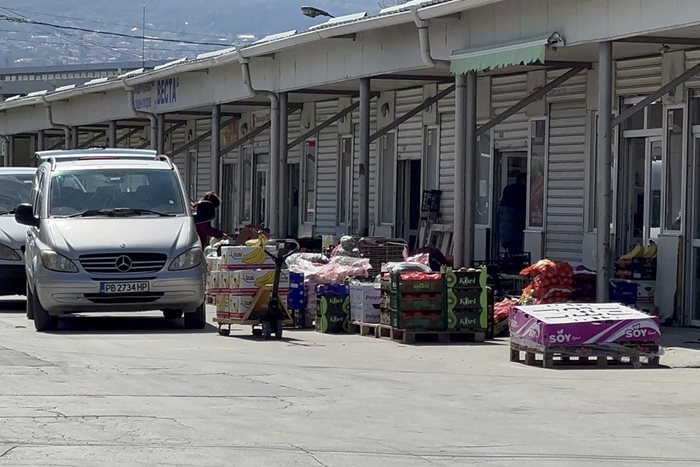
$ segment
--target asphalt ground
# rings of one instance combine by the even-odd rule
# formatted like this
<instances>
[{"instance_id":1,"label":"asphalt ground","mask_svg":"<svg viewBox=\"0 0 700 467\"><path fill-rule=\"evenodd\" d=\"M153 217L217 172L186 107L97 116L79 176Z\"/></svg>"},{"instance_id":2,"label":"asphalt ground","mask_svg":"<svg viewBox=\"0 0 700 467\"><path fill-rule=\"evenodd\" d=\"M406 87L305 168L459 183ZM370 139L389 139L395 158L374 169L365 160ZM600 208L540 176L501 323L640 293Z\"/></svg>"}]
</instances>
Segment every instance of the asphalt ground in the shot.
<instances>
[{"instance_id":1,"label":"asphalt ground","mask_svg":"<svg viewBox=\"0 0 700 467\"><path fill-rule=\"evenodd\" d=\"M497 466L700 465L700 373L692 366L700 366L700 343L686 336L660 360L664 365L680 362L687 368L631 369L537 368L510 362L507 338L483 344L422 345L408 346L391 341L355 335L327 335L305 330L289 330L282 341L265 341L251 335L250 328L235 327L230 337L219 336L212 325L201 331L186 331L180 321L168 321L156 314L76 317L64 320L58 333L38 334L24 315L23 301L0 301L0 465L41 465L74 466L126 465L347 466L493 465Z\"/></svg>"}]
</instances>

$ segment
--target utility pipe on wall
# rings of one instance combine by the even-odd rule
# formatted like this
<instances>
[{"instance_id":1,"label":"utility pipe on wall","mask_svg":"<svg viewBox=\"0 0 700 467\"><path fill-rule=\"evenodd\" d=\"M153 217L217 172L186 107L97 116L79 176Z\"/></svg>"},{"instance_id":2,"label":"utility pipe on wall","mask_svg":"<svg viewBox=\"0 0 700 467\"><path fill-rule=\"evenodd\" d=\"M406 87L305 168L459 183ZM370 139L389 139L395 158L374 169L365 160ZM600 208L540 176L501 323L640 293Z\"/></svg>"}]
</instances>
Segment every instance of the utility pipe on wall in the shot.
<instances>
[{"instance_id":1,"label":"utility pipe on wall","mask_svg":"<svg viewBox=\"0 0 700 467\"><path fill-rule=\"evenodd\" d=\"M64 133L64 149L68 149L70 147L71 139L71 130L70 126L65 125L56 123L53 118L52 107L51 103L47 102L46 97L43 97L44 104L47 112L47 117L52 128L58 128L63 129Z\"/></svg>"},{"instance_id":2,"label":"utility pipe on wall","mask_svg":"<svg viewBox=\"0 0 700 467\"><path fill-rule=\"evenodd\" d=\"M444 60L437 60L432 57L431 52L429 30L429 23L426 21L421 19L419 14L418 7L414 6L411 10L415 24L418 29L419 35L421 57L424 63L428 66L434 68L449 68L451 62Z\"/></svg>"},{"instance_id":3,"label":"utility pipe on wall","mask_svg":"<svg viewBox=\"0 0 700 467\"><path fill-rule=\"evenodd\" d=\"M244 85L249 93L254 96L259 95L269 98L271 111L270 118L270 164L269 198L268 228L273 236L278 234L279 216L279 207L280 153L279 149L280 139L279 135L280 117L280 111L279 98L274 92L263 90L256 90L252 85L249 62L248 58L242 56L239 51L238 56L242 71Z\"/></svg>"},{"instance_id":4,"label":"utility pipe on wall","mask_svg":"<svg viewBox=\"0 0 700 467\"><path fill-rule=\"evenodd\" d=\"M126 83L126 77L122 78L122 83L127 95L128 100L134 114L139 116L143 116L149 119L150 123L150 138L149 140L151 149L158 151L158 123L156 114L139 110L136 109L135 103L133 97L134 92L132 87Z\"/></svg>"},{"instance_id":5,"label":"utility pipe on wall","mask_svg":"<svg viewBox=\"0 0 700 467\"><path fill-rule=\"evenodd\" d=\"M214 192L219 192L219 173L220 157L219 159L221 141L220 137L221 121L221 109L220 105L212 105L211 128L211 137L210 156L211 170L210 189Z\"/></svg>"}]
</instances>

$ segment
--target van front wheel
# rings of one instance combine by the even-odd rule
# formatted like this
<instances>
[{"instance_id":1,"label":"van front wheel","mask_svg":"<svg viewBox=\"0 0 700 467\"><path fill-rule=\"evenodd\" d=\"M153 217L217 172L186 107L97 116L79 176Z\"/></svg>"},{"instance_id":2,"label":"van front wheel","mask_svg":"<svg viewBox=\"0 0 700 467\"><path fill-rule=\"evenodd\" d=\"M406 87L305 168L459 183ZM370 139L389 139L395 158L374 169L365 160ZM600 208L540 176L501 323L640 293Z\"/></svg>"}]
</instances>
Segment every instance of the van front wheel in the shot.
<instances>
[{"instance_id":1,"label":"van front wheel","mask_svg":"<svg viewBox=\"0 0 700 467\"><path fill-rule=\"evenodd\" d=\"M184 314L184 324L185 328L190 329L203 329L206 325L206 306L204 302L193 312Z\"/></svg>"},{"instance_id":2,"label":"van front wheel","mask_svg":"<svg viewBox=\"0 0 700 467\"><path fill-rule=\"evenodd\" d=\"M58 316L50 315L42 306L35 292L32 296L32 309L35 328L38 332L45 332L54 331L58 328L59 320Z\"/></svg>"}]
</instances>

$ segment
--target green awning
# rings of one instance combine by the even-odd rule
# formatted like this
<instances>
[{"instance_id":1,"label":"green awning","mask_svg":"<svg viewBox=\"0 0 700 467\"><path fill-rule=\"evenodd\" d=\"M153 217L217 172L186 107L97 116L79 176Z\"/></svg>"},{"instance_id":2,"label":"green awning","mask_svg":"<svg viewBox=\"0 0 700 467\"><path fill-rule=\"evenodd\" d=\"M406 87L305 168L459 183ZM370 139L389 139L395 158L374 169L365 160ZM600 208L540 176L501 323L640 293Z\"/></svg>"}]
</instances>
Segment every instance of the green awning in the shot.
<instances>
[{"instance_id":1,"label":"green awning","mask_svg":"<svg viewBox=\"0 0 700 467\"><path fill-rule=\"evenodd\" d=\"M528 40L480 48L454 51L451 56L451 73L460 74L496 69L510 66L525 65L536 63L544 63L546 50L551 46L559 47L564 45L563 39L557 32L549 35Z\"/></svg>"}]
</instances>

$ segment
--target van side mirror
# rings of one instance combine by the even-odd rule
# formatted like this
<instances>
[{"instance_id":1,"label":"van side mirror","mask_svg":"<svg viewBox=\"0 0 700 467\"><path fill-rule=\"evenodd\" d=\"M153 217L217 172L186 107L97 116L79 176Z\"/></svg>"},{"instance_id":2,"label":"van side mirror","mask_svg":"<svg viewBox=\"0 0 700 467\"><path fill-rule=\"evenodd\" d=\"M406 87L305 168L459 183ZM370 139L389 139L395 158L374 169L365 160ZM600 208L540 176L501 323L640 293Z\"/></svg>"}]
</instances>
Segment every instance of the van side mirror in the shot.
<instances>
[{"instance_id":1,"label":"van side mirror","mask_svg":"<svg viewBox=\"0 0 700 467\"><path fill-rule=\"evenodd\" d=\"M37 227L39 226L39 219L34 216L33 208L31 204L24 203L17 207L15 213L15 220L20 224L28 226Z\"/></svg>"}]
</instances>

